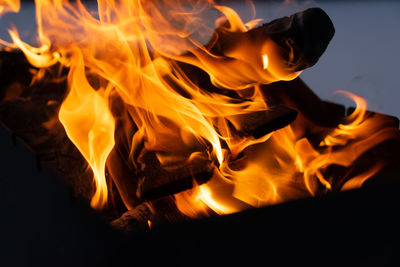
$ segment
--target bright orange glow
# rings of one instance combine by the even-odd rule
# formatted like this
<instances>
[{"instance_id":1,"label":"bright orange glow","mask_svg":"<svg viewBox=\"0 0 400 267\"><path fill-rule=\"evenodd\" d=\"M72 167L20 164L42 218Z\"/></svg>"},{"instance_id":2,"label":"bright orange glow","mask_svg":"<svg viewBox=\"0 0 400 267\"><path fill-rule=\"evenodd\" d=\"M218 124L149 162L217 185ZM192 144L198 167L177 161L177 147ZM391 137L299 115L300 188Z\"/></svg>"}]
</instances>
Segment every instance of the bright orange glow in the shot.
<instances>
[{"instance_id":1,"label":"bright orange glow","mask_svg":"<svg viewBox=\"0 0 400 267\"><path fill-rule=\"evenodd\" d=\"M0 0L0 16L5 13L8 12L19 12L20 8L20 0Z\"/></svg>"},{"instance_id":2,"label":"bright orange glow","mask_svg":"<svg viewBox=\"0 0 400 267\"><path fill-rule=\"evenodd\" d=\"M108 108L106 100L101 94L105 94L105 92L95 91L86 80L82 55L77 52L76 66L71 67L68 79L70 91L59 112L59 120L64 126L68 136L80 151L88 162L95 175L96 191L91 203L93 207L100 208L106 203L107 197L107 188L105 176L105 166L106 160L114 145L114 120Z\"/></svg>"},{"instance_id":3,"label":"bright orange glow","mask_svg":"<svg viewBox=\"0 0 400 267\"><path fill-rule=\"evenodd\" d=\"M382 118L367 117L365 112L366 104L365 100L353 94L345 92L339 92L353 99L358 107L346 119L347 123L341 124L330 133L318 147L314 148L306 138L296 139L290 126L277 131L265 142L254 145L246 151L244 158L235 162L225 162L219 167L220 174L224 179L216 184L215 177L207 184L208 196L221 195L221 187L230 192L219 198L218 205L230 205L228 210L225 214L251 207L260 207L302 197L313 196L321 192L321 186L325 187L325 191L332 191L333 177L323 175L325 170L329 165L339 165L347 168L356 161L359 156L375 146L391 138L400 139L398 129L390 127L385 128L386 120ZM176 195L178 206L182 212L191 217L198 217L207 213L204 203L211 209L215 211L214 203L209 204L204 201L200 203L195 200L200 194L196 187L191 193L185 192ZM360 187L366 180L377 174L382 167L381 163L371 163L371 168L358 175L351 177L342 185L341 190L347 190ZM192 201L190 204L183 202L182 197Z\"/></svg>"},{"instance_id":4,"label":"bright orange glow","mask_svg":"<svg viewBox=\"0 0 400 267\"><path fill-rule=\"evenodd\" d=\"M125 159L133 168L144 169L133 157L141 149L154 152L163 167L182 165L200 153L215 163L214 176L206 183L175 195L176 204L181 212L192 217L204 216L211 213L226 214L253 207L268 205L333 190L336 181L324 172L329 165L350 166L362 154L383 141L398 136L397 129L383 127L385 122L366 116L366 101L356 95L342 92L355 101L357 108L345 121L327 135L320 144L313 144L306 138L297 138L292 125L257 138L238 133L231 128L240 128L242 122L238 117L269 110L259 86L283 80L292 80L300 74L287 67L285 56L286 51L265 34L250 37L246 33L260 22L255 18L245 23L232 8L215 4L212 0L173 1L165 0L98 0L97 10L90 10L79 1L72 3L66 0L35 0L40 47L34 47L21 40L16 29L9 32L15 46L20 48L32 65L45 70L59 65L68 69L68 93L59 111L59 118L68 136L87 161L93 172L96 189L91 202L92 206L100 209L107 203L108 191L105 173L106 161L115 144L115 120L110 108L115 99L121 100L127 108L135 132L125 140L129 147L129 158ZM185 69L187 65L208 74L214 91L203 88L191 77ZM359 186L381 168L377 166L344 184L343 190ZM0 7L16 10L16 2L2 1ZM217 93L220 88L244 98ZM218 51L217 42L224 42L224 51Z\"/></svg>"},{"instance_id":5,"label":"bright orange glow","mask_svg":"<svg viewBox=\"0 0 400 267\"><path fill-rule=\"evenodd\" d=\"M348 181L342 186L341 190L346 191L344 190L349 190L358 188L362 186L364 182L370 178L378 172L382 167L382 165L380 164L376 164L376 165L372 167L373 168L366 172L361 174L354 177Z\"/></svg>"},{"instance_id":6,"label":"bright orange glow","mask_svg":"<svg viewBox=\"0 0 400 267\"><path fill-rule=\"evenodd\" d=\"M210 189L205 185L201 185L200 187L199 185L199 190L198 199L204 203L218 214L226 214L234 212L228 207L224 206L224 204L220 203L217 201L212 197Z\"/></svg>"}]
</instances>

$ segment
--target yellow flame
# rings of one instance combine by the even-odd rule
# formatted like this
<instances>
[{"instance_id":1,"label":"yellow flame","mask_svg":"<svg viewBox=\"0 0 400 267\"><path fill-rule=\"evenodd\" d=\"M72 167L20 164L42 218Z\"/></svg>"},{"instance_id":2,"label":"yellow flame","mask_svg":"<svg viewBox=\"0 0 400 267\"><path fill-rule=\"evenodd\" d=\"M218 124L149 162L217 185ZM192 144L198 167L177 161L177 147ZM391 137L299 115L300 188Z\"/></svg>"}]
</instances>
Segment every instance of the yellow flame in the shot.
<instances>
[{"instance_id":1,"label":"yellow flame","mask_svg":"<svg viewBox=\"0 0 400 267\"><path fill-rule=\"evenodd\" d=\"M92 169L95 177L96 187L96 191L92 199L91 204L93 207L100 208L107 202L107 186L105 176L105 166L106 160L114 145L114 120L108 108L106 100L100 93L95 91L89 84L85 75L83 58L78 49L73 59L76 64L71 68L68 79L70 91L67 97L64 101L59 112L59 120L64 126L68 136L77 147L88 162Z\"/></svg>"},{"instance_id":2,"label":"yellow flame","mask_svg":"<svg viewBox=\"0 0 400 267\"><path fill-rule=\"evenodd\" d=\"M269 55L265 54L262 56L263 60L263 68L266 69L268 68L269 62L268 56Z\"/></svg>"},{"instance_id":3,"label":"yellow flame","mask_svg":"<svg viewBox=\"0 0 400 267\"><path fill-rule=\"evenodd\" d=\"M235 210L233 210L222 203L220 203L213 198L211 191L207 186L208 185L202 185L200 186L199 187L199 193L197 197L198 199L204 203L210 208L214 211L219 214L227 214L235 212Z\"/></svg>"}]
</instances>

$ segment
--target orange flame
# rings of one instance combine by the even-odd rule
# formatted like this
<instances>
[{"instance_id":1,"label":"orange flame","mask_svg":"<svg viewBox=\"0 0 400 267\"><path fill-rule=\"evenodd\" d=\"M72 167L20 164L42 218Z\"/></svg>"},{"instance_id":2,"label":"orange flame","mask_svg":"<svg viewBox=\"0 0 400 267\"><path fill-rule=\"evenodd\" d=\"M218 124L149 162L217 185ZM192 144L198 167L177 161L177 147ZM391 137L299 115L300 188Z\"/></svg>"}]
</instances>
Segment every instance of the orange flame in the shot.
<instances>
[{"instance_id":1,"label":"orange flame","mask_svg":"<svg viewBox=\"0 0 400 267\"><path fill-rule=\"evenodd\" d=\"M301 197L312 196L320 192L320 185L324 186L327 191L332 190L333 177L325 177L324 170L331 165L337 165L348 167L356 161L358 157L378 144L392 138L399 138L398 128L386 127L386 119L366 116L366 101L360 97L350 93L341 91L345 95L354 100L357 106L354 112L345 118L347 122L339 125L324 139L318 147L314 148L306 138L297 140L290 126L275 132L267 142L252 146L246 155L242 162L224 163L220 169L220 175L225 178L215 177L208 183L206 192L196 189L175 195L178 207L186 216L198 217L208 213L204 205L220 214L227 214L250 207L258 207L277 203ZM341 190L347 190L359 187L367 180L379 172L383 166L381 162L371 163L371 168L358 175L351 177L341 186ZM230 191L221 197L221 190ZM218 209L214 207L224 207L229 204L229 208Z\"/></svg>"},{"instance_id":2,"label":"orange flame","mask_svg":"<svg viewBox=\"0 0 400 267\"><path fill-rule=\"evenodd\" d=\"M20 8L20 1L18 0L0 0L0 16L4 14L4 13L11 12L15 12L15 13L19 12Z\"/></svg>"},{"instance_id":3,"label":"orange flame","mask_svg":"<svg viewBox=\"0 0 400 267\"><path fill-rule=\"evenodd\" d=\"M102 208L107 202L107 189L105 173L105 165L107 158L114 146L115 123L109 107L110 95L117 95L127 105L134 124L138 129L129 142L132 156L138 147L139 140L143 140L145 149L155 152L163 165L181 163L211 144L213 150L207 155L219 165L212 179L206 184L196 186L191 190L175 195L176 203L181 212L193 217L204 215L211 211L221 214L236 212L253 206L257 207L304 196L317 194L321 185L327 190L332 190L332 178L324 176L324 169L331 164L350 166L360 154L393 135L393 129L380 129L381 123L365 116L365 102L359 97L349 94L357 103L357 110L326 137L316 149L306 138L297 140L291 125L259 139L239 136L233 132L226 117L269 110L258 85L296 78L300 73L288 69L284 64L282 48L266 36L260 35L257 40L244 34L261 20L253 20L245 23L233 9L205 0L180 1L154 0L98 0L97 10L91 10L79 1L73 4L65 0L35 0L40 47L33 47L21 41L16 30L11 30L10 34L14 44L22 50L31 64L39 68L47 68L57 64L69 68L68 81L68 94L59 110L59 118L69 137L88 162L94 174L96 189L91 205L96 208ZM233 90L238 94L246 95L246 100L240 101L233 97L206 91L190 79L183 70L180 63L194 66L206 72L215 87ZM223 40L227 35L229 39L223 52L214 52L211 47L217 41ZM361 177L354 177L359 182L346 184L343 189L350 188L371 176L378 170L375 168ZM0 7L16 10L17 2L3 1ZM190 147L189 151L176 147L176 143ZM129 162L136 167L137 162ZM218 29L215 35L215 25Z\"/></svg>"},{"instance_id":4,"label":"orange flame","mask_svg":"<svg viewBox=\"0 0 400 267\"><path fill-rule=\"evenodd\" d=\"M107 188L105 176L105 166L106 160L114 145L114 120L108 108L106 91L95 91L90 85L85 76L84 65L82 55L78 52L77 54L76 65L72 66L68 78L70 91L59 112L59 120L64 126L68 136L80 151L88 162L94 173L96 185L96 191L91 203L93 207L101 207L106 203L107 197Z\"/></svg>"}]
</instances>

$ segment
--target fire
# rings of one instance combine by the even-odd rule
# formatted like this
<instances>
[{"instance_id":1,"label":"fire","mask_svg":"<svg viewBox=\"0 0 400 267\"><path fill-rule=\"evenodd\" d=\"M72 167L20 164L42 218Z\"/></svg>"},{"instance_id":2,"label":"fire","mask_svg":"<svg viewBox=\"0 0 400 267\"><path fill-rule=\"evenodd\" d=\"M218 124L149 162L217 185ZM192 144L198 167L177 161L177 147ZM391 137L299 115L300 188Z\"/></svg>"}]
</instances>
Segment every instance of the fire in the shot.
<instances>
[{"instance_id":1,"label":"fire","mask_svg":"<svg viewBox=\"0 0 400 267\"><path fill-rule=\"evenodd\" d=\"M19 12L20 8L20 1L18 0L1 0L0 3L0 16L5 13L8 12Z\"/></svg>"},{"instance_id":2,"label":"fire","mask_svg":"<svg viewBox=\"0 0 400 267\"><path fill-rule=\"evenodd\" d=\"M365 116L365 100L353 94L340 92L355 100L357 107L353 113L348 116L346 124L341 124L330 133L316 148L305 138L297 139L290 126L275 132L268 141L253 146L242 162L226 163L219 168L221 177L214 177L207 185L206 190L192 189L190 193L186 192L175 195L179 209L187 215L193 217L198 217L205 213L204 208L204 203L212 210L219 214L228 214L249 207L258 207L277 203L301 197L312 196L321 193L321 184L324 188L322 192L331 190L336 182L333 177L325 176L326 168L332 165L337 165L348 167L356 161L359 156L380 143L391 138L399 138L397 129L384 127L387 121ZM371 168L351 178L341 186L341 190L347 190L359 187L368 179L374 176L383 166L382 162L371 163ZM231 192L228 194L220 194L221 187ZM241 167L236 169L235 164Z\"/></svg>"},{"instance_id":3,"label":"fire","mask_svg":"<svg viewBox=\"0 0 400 267\"><path fill-rule=\"evenodd\" d=\"M355 101L357 108L343 123L330 131L319 145L311 144L307 138L296 136L294 125L257 137L237 134L232 128L241 129L238 116L269 110L269 106L260 88L260 84L268 84L278 81L295 79L301 72L285 63L293 58L293 50L289 54L266 35L245 35L251 30L257 31L258 19L245 23L233 9L204 0L181 1L153 0L98 0L97 10L90 9L79 1L71 3L66 0L36 0L39 47L34 47L20 40L17 30L9 30L14 46L19 47L32 65L45 70L49 68L68 68L68 94L61 106L58 114L68 136L86 159L94 174L95 192L90 205L99 209L106 205L108 190L105 172L107 159L115 145L116 116L111 107L121 100L132 121L131 134L124 140L129 146L129 158L124 160L137 169L143 168L134 156L143 149L154 152L164 168L181 165L197 157L206 157L216 164L211 181L175 195L176 205L182 213L194 217L211 213L224 214L326 192L338 187L334 178L325 174L327 168L333 164L348 167L361 155L377 144L398 135L395 129L382 127L385 122L366 116L366 103L361 97L348 93L344 93ZM206 73L214 88L232 91L236 96L207 91L189 77L183 66L190 66ZM379 171L380 165L373 165L371 169L350 179L342 186L343 190L358 186ZM2 1L0 13L6 10L18 11L19 3L12 1ZM121 191L121 197L128 209L136 205Z\"/></svg>"},{"instance_id":4,"label":"fire","mask_svg":"<svg viewBox=\"0 0 400 267\"><path fill-rule=\"evenodd\" d=\"M266 69L268 68L269 62L268 56L269 55L265 54L262 56L263 60L263 68Z\"/></svg>"},{"instance_id":5,"label":"fire","mask_svg":"<svg viewBox=\"0 0 400 267\"><path fill-rule=\"evenodd\" d=\"M105 174L105 165L108 156L114 146L114 120L108 108L107 97L108 92L102 90L94 91L85 76L83 57L80 53L77 53L76 65L72 66L68 78L70 91L59 111L59 119L64 126L68 136L80 151L91 167L96 178L96 192L92 199L92 206L96 207L105 205L107 198L107 188Z\"/></svg>"}]
</instances>

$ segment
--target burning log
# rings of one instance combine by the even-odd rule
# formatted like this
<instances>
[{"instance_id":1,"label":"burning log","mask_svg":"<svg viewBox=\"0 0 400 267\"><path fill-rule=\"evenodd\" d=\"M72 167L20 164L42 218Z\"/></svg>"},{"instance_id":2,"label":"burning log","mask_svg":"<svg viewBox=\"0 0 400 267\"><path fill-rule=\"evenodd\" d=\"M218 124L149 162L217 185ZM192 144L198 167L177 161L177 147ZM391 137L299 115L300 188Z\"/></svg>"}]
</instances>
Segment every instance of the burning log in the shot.
<instances>
[{"instance_id":1,"label":"burning log","mask_svg":"<svg viewBox=\"0 0 400 267\"><path fill-rule=\"evenodd\" d=\"M289 17L275 20L263 26L263 29L266 34L270 35L273 40L280 45L290 51L291 57L289 60L289 65L294 65L296 72L310 67L314 65L325 51L335 32L333 24L328 15L321 8L311 8L301 12L297 13Z\"/></svg>"},{"instance_id":2,"label":"burning log","mask_svg":"<svg viewBox=\"0 0 400 267\"><path fill-rule=\"evenodd\" d=\"M150 207L148 203L143 203L138 205L134 208L126 212L119 218L111 222L110 225L116 229L123 232L130 232L148 230L150 227L150 223L152 219L153 214Z\"/></svg>"},{"instance_id":3,"label":"burning log","mask_svg":"<svg viewBox=\"0 0 400 267\"><path fill-rule=\"evenodd\" d=\"M225 25L219 27L207 47L213 54L243 58L263 55L260 45L264 44L266 40L271 39L282 48L282 59L284 59L287 68L294 72L303 70L314 65L325 51L335 32L333 24L328 15L321 8L311 8L304 11L296 13L290 16L277 19L258 27L245 32L235 32L227 31ZM249 43L251 50L244 49ZM237 55L238 51L244 55Z\"/></svg>"},{"instance_id":4,"label":"burning log","mask_svg":"<svg viewBox=\"0 0 400 267\"><path fill-rule=\"evenodd\" d=\"M190 159L181 166L176 166L170 167L161 165L155 153L151 151L146 151L143 156L141 156L140 160L145 166L140 180L137 195L143 199L154 199L170 195L192 188L194 183L198 184L202 184L208 181L211 177L214 171L214 165L211 160L204 156L195 155L192 159Z\"/></svg>"},{"instance_id":5,"label":"burning log","mask_svg":"<svg viewBox=\"0 0 400 267\"><path fill-rule=\"evenodd\" d=\"M289 73L294 73L314 65L326 49L335 32L332 22L326 13L321 8L311 8L288 17L281 18L248 31L235 31L229 30L226 24L217 28L209 43L205 46L214 56L221 56L230 60L229 65L231 69L217 77L213 77L211 82L208 75L201 66L196 67L182 62L178 62L179 69L194 83L204 90L215 93L219 93L243 101L243 90L228 90L232 84L248 86L254 83L267 83L284 78ZM239 136L259 138L273 131L288 125L296 119L296 112L292 110L282 101L270 101L270 95L266 98L271 104L272 108L266 111L262 111L244 115L243 114L230 116L226 118L233 131ZM310 101L317 100L321 106L327 106L303 84L294 82L301 92L293 92L299 96L305 92L311 97ZM271 39L278 47L276 53L278 58L271 58L275 55L263 54ZM260 73L256 70L260 61L261 56L266 56L269 62L264 62L263 69ZM235 72L241 72L240 79L248 79L246 85L240 81L226 80L236 76ZM253 71L244 73L242 68L247 69L243 64L253 65ZM281 74L266 74L270 67ZM199 52L192 51L197 57ZM221 60L221 64L229 64L226 62ZM325 118L319 121L325 122ZM279 66L277 70L275 65ZM300 109L292 108L298 111Z\"/></svg>"},{"instance_id":6,"label":"burning log","mask_svg":"<svg viewBox=\"0 0 400 267\"><path fill-rule=\"evenodd\" d=\"M38 157L38 161L49 166L71 186L74 197L83 197L89 199L93 192L91 184L90 174L87 170L87 164L77 149L67 137L63 128L57 117L57 113L60 105L65 95L67 87L65 79L59 79L55 74L53 77L50 70L47 74L45 82L38 81L32 82L33 76L38 70L29 64L22 52L12 51L0 51L0 122L2 123L33 150Z\"/></svg>"},{"instance_id":7,"label":"burning log","mask_svg":"<svg viewBox=\"0 0 400 267\"><path fill-rule=\"evenodd\" d=\"M157 226L168 223L174 223L186 221L190 219L184 215L177 209L175 204L173 198L169 197L165 197L159 199L142 203L138 205L132 209L125 212L120 218L116 219L110 223L112 227L122 232L129 233L139 232L148 230L154 226Z\"/></svg>"},{"instance_id":8,"label":"burning log","mask_svg":"<svg viewBox=\"0 0 400 267\"><path fill-rule=\"evenodd\" d=\"M328 15L321 8L311 8L288 17L281 18L253 29L248 30L243 26L236 25L232 26L233 21L228 21L217 28L209 43L202 49L195 49L176 59L182 63L187 63L213 75L200 75L199 77L205 76L212 81L213 86L224 89L242 90L258 84L268 84L282 80L291 80L298 76L299 72L315 64L326 49L335 32L333 25ZM185 70L186 66L181 69L186 73L193 73L193 68L189 66L189 70ZM197 75L186 75L191 78Z\"/></svg>"},{"instance_id":9,"label":"burning log","mask_svg":"<svg viewBox=\"0 0 400 267\"><path fill-rule=\"evenodd\" d=\"M288 125L296 119L298 111L292 109L281 103L277 103L271 102L267 110L257 111L244 114L238 114L225 117L231 130L237 135L241 137L248 137L259 138L265 135ZM202 90L228 96L237 101L238 103L248 101L245 97L240 96L241 92L215 87L210 81L208 74L200 69L188 64L178 63L180 68L187 76L191 78L191 81L201 88Z\"/></svg>"},{"instance_id":10,"label":"burning log","mask_svg":"<svg viewBox=\"0 0 400 267\"><path fill-rule=\"evenodd\" d=\"M143 200L150 200L172 195L178 192L192 188L193 183L200 184L207 182L212 176L214 169L214 164L208 158L197 155L181 165L172 167L162 166L154 151L148 151L142 148L141 154L136 158L138 166L144 166L140 169L134 166L129 160L129 153L122 148L125 141L117 136L122 132L117 127L117 133L116 140L120 140L110 154L107 163L107 168L111 177L116 185L123 201L127 207L133 208Z\"/></svg>"},{"instance_id":11,"label":"burning log","mask_svg":"<svg viewBox=\"0 0 400 267\"><path fill-rule=\"evenodd\" d=\"M126 207L131 208L136 206L141 202L136 195L138 183L138 174L136 166L133 165L130 160L130 143L137 130L137 127L130 116L126 105L118 95L111 95L111 104L110 108L115 120L115 132L114 137L115 141L115 145L108 158L106 164L106 168L117 189L122 201Z\"/></svg>"},{"instance_id":12,"label":"burning log","mask_svg":"<svg viewBox=\"0 0 400 267\"><path fill-rule=\"evenodd\" d=\"M12 51L0 51L0 100L3 101L18 97L22 92L24 88L28 87L32 79L32 74L30 70L32 67L28 63L21 51L12 50ZM9 88L12 87L12 89Z\"/></svg>"},{"instance_id":13,"label":"burning log","mask_svg":"<svg viewBox=\"0 0 400 267\"><path fill-rule=\"evenodd\" d=\"M252 112L254 113L236 115L225 117L230 123L231 129L239 136L259 138L263 137L267 134L279 129L285 127L291 123L295 120L297 116L297 112L283 105L278 105L270 107L267 111Z\"/></svg>"},{"instance_id":14,"label":"burning log","mask_svg":"<svg viewBox=\"0 0 400 267\"><path fill-rule=\"evenodd\" d=\"M286 55L280 58L283 69L289 69L289 73L302 70L315 64L326 49L335 32L333 25L327 14L321 8L311 8L288 17L277 19L260 27L244 32L236 32L228 31L225 25L219 27L206 47L214 55L248 61L247 57L260 57L262 53L260 45L264 44L269 38L281 47ZM324 103L300 80L296 80L289 82L279 82L275 84L263 85L263 91L268 91L266 95L267 101L271 102L272 108L267 111L255 112L251 114L230 116L227 119L232 127L239 136L251 136L258 138L268 133L286 126L296 119L297 114L291 108L299 112L305 112L305 116L323 126L328 121L331 126L337 123L338 117L336 113ZM201 88L208 91L220 93L235 98L241 99L241 91L235 91L217 87L209 80L207 73L189 64L179 63L179 68ZM310 112L309 102L318 105L313 107L321 108L322 115L314 109ZM260 76L257 82L264 81ZM275 94L286 94L279 97ZM252 54L248 53L251 46Z\"/></svg>"},{"instance_id":15,"label":"burning log","mask_svg":"<svg viewBox=\"0 0 400 267\"><path fill-rule=\"evenodd\" d=\"M304 137L306 136L318 143L335 127L342 122L346 114L344 106L323 101L299 78L297 78L291 81L283 81L266 85L262 85L261 88L264 96L271 105L281 104L297 111L299 115L292 125L292 127L298 138Z\"/></svg>"},{"instance_id":16,"label":"burning log","mask_svg":"<svg viewBox=\"0 0 400 267\"><path fill-rule=\"evenodd\" d=\"M137 128L131 116L136 112L128 105L124 104L120 97L113 95L111 109L116 122L115 139L116 144L107 161L107 168L113 180L117 187L123 201L127 207L132 208L144 200L155 199L162 197L171 195L184 190L192 188L194 182L200 184L208 181L212 175L214 168L212 161L205 156L206 151L202 152L198 151L207 149L200 144L190 144L194 147L187 148L179 136L166 137L166 143L173 143L177 147L174 152L186 155L190 159L185 159L183 163L179 163L172 166L163 166L157 156L158 153L164 154L169 152L148 150L145 146L145 140L142 140L135 148L133 152L131 150L131 143L137 130ZM172 128L176 127L171 124L168 125Z\"/></svg>"},{"instance_id":17,"label":"burning log","mask_svg":"<svg viewBox=\"0 0 400 267\"><path fill-rule=\"evenodd\" d=\"M268 103L275 104L282 104L301 113L301 116L310 122L325 127L333 127L337 125L345 115L344 107L336 104L330 104L321 100L299 77L291 81L282 81L266 85L262 85L261 89Z\"/></svg>"}]
</instances>

